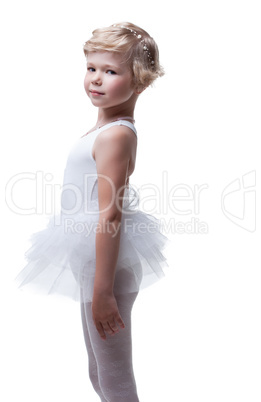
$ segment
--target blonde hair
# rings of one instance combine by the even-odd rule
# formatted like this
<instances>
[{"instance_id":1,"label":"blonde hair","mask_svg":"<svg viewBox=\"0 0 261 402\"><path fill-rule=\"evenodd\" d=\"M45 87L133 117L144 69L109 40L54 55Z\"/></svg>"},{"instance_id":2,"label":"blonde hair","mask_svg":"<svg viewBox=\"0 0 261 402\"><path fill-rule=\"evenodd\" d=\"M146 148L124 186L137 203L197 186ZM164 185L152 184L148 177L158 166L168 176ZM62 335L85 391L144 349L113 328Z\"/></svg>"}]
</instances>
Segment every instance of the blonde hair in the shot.
<instances>
[{"instance_id":1,"label":"blonde hair","mask_svg":"<svg viewBox=\"0 0 261 402\"><path fill-rule=\"evenodd\" d=\"M159 77L164 75L164 71L159 62L159 51L156 43L145 30L129 22L125 22L112 25L113 26L97 29L92 32L92 36L84 45L83 50L86 57L87 57L89 52L101 51L105 51L121 53L124 55L124 60L129 66L132 73L133 81L133 85L135 89L143 89L150 85Z\"/></svg>"}]
</instances>

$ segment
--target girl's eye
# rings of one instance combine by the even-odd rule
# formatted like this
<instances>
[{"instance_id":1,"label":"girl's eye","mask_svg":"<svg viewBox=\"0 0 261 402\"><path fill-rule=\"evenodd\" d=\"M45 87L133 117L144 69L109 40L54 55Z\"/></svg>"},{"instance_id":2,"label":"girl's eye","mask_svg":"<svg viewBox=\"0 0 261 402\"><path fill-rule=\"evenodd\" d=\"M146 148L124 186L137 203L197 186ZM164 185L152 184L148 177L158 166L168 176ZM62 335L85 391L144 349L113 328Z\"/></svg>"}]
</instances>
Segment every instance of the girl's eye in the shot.
<instances>
[{"instance_id":1,"label":"girl's eye","mask_svg":"<svg viewBox=\"0 0 261 402\"><path fill-rule=\"evenodd\" d=\"M87 70L91 72L94 72L96 70L92 67L88 67Z\"/></svg>"},{"instance_id":2,"label":"girl's eye","mask_svg":"<svg viewBox=\"0 0 261 402\"><path fill-rule=\"evenodd\" d=\"M111 75L116 74L116 72L112 70L108 70L107 73L109 74L113 74Z\"/></svg>"}]
</instances>

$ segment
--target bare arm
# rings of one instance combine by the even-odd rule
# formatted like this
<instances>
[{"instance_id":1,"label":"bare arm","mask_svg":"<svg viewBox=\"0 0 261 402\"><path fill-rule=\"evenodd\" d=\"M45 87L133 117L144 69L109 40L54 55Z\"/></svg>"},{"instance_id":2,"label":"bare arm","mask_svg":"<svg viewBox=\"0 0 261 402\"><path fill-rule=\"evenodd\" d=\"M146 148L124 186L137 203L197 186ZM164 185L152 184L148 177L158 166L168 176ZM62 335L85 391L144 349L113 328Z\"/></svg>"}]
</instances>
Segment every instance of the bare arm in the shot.
<instances>
[{"instance_id":1,"label":"bare arm","mask_svg":"<svg viewBox=\"0 0 261 402\"><path fill-rule=\"evenodd\" d=\"M118 331L118 325L124 329L124 324L120 316L115 298L113 292L114 278L120 243L122 198L124 193L124 187L128 178L128 170L132 151L134 144L134 139L132 134L124 127L118 126L107 130L99 140L95 153L95 157L98 176L98 188L99 208L100 212L99 219L99 229L96 235L96 269L92 309L94 322L99 333L102 338L106 338L105 332L112 335Z\"/></svg>"}]
</instances>

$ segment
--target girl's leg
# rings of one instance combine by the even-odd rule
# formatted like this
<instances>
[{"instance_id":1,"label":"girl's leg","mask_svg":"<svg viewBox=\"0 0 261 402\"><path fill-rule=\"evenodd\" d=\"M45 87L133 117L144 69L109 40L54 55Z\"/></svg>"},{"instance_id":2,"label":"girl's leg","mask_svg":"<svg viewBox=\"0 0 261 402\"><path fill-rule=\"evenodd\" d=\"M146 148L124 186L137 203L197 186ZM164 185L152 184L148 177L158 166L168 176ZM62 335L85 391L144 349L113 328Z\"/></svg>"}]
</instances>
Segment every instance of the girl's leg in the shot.
<instances>
[{"instance_id":1,"label":"girl's leg","mask_svg":"<svg viewBox=\"0 0 261 402\"><path fill-rule=\"evenodd\" d=\"M119 310L126 327L113 336L108 335L106 340L101 339L93 322L92 316L91 303L86 303L83 305L85 313L90 341L92 348L92 352L95 357L91 360L96 362L97 366L98 381L102 394L107 402L139 402L134 376L132 362L131 318L131 312L133 304L137 296L137 293L129 293L116 296ZM94 371L94 364L92 367Z\"/></svg>"},{"instance_id":2,"label":"girl's leg","mask_svg":"<svg viewBox=\"0 0 261 402\"><path fill-rule=\"evenodd\" d=\"M98 376L96 359L94 354L93 351L91 343L86 319L85 308L84 304L81 301L81 310L82 324L85 342L86 347L88 355L89 365L89 376L94 389L99 396L101 400L101 402L107 402L102 392L99 384L99 380Z\"/></svg>"}]
</instances>

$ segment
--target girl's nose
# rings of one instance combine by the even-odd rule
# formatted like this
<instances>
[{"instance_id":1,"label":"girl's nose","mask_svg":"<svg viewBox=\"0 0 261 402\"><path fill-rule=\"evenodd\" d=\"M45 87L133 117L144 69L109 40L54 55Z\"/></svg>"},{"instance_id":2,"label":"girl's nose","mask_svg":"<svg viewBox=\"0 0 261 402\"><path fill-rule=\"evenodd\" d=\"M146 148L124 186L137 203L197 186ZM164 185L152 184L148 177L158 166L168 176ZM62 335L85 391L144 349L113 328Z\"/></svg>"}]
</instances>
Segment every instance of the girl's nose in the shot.
<instances>
[{"instance_id":1,"label":"girl's nose","mask_svg":"<svg viewBox=\"0 0 261 402\"><path fill-rule=\"evenodd\" d=\"M99 73L99 72L96 71L92 78L92 84L97 85L101 85L101 77Z\"/></svg>"}]
</instances>

